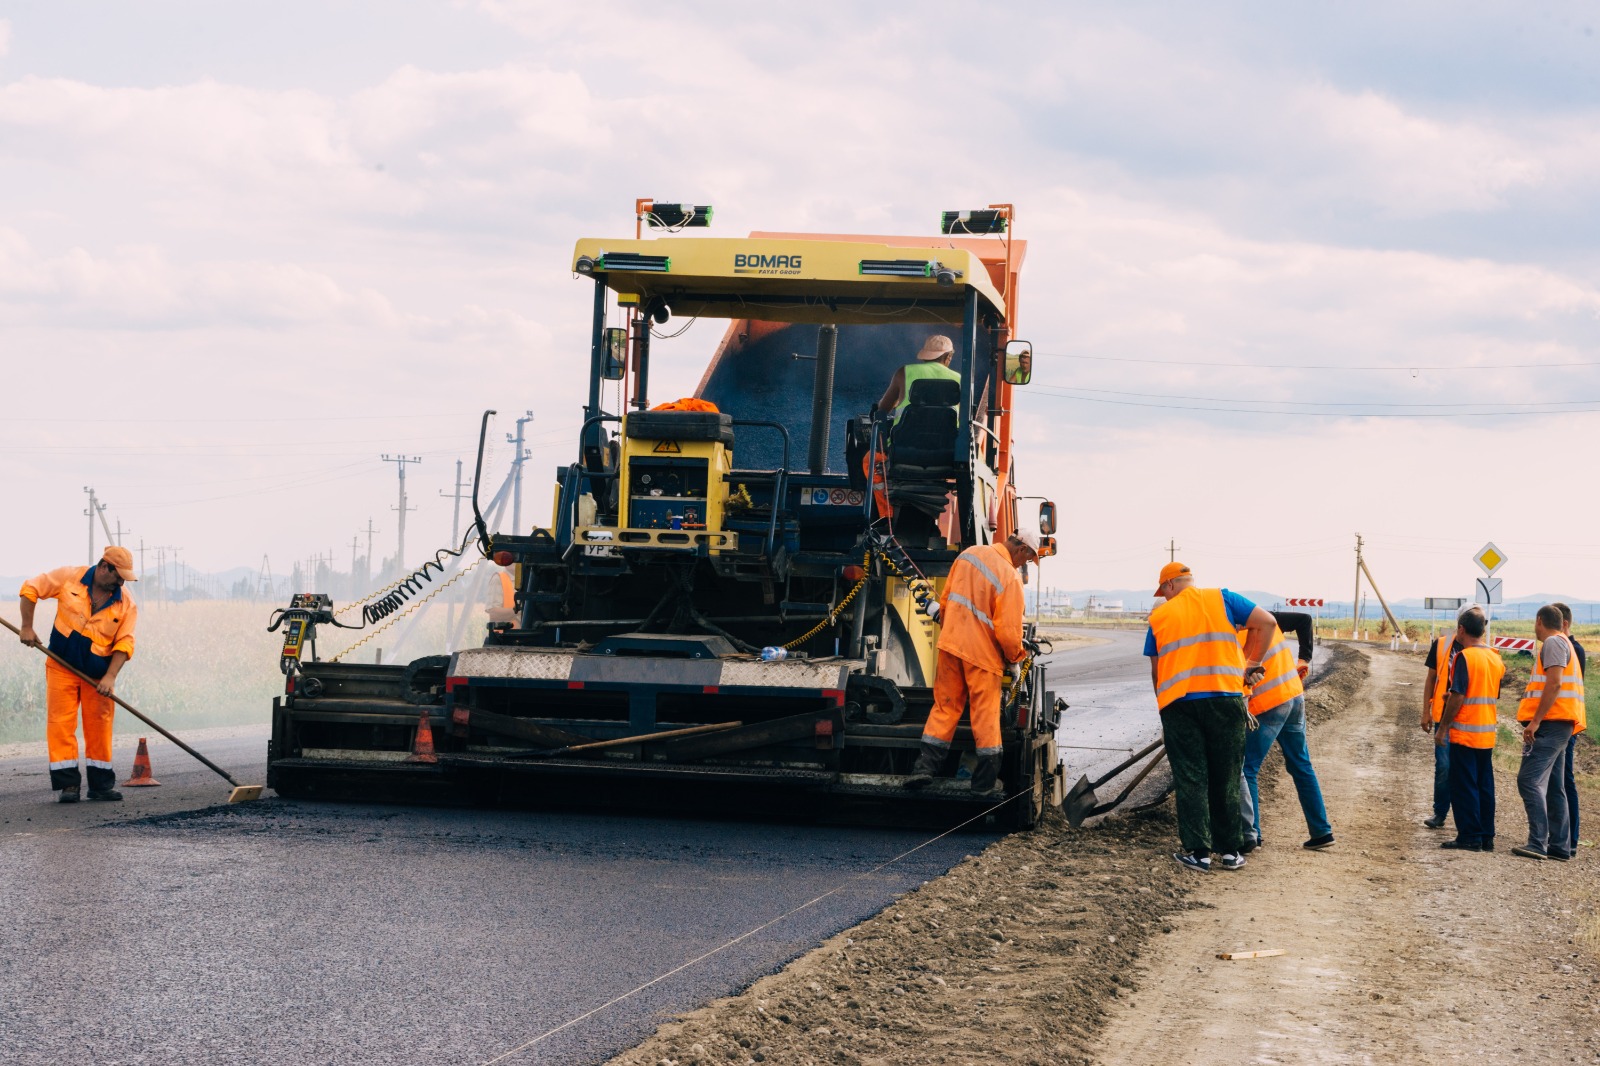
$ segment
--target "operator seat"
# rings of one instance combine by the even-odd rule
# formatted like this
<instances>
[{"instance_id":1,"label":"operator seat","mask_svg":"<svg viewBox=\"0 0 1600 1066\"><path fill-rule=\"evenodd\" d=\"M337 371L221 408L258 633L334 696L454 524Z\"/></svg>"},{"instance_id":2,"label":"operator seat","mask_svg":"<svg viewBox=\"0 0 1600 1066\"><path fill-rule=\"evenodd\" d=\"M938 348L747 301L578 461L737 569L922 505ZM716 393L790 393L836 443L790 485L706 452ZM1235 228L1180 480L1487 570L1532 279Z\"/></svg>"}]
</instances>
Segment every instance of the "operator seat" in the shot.
<instances>
[{"instance_id":1,"label":"operator seat","mask_svg":"<svg viewBox=\"0 0 1600 1066\"><path fill-rule=\"evenodd\" d=\"M960 381L927 379L914 382L909 392L908 403L892 433L886 471L890 502L894 505L903 529L908 518L912 524L904 532L931 530L946 506L951 482L958 474L954 453L959 427Z\"/></svg>"}]
</instances>

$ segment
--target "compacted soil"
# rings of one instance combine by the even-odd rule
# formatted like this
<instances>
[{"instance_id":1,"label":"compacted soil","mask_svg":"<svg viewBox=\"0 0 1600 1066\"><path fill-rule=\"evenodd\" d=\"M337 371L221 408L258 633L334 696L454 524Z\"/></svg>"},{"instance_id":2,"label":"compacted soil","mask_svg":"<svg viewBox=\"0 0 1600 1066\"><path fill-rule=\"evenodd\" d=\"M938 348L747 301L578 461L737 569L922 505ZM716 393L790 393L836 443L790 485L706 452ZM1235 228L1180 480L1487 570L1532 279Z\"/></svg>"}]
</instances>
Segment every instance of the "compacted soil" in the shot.
<instances>
[{"instance_id":1,"label":"compacted soil","mask_svg":"<svg viewBox=\"0 0 1600 1066\"><path fill-rule=\"evenodd\" d=\"M622 1066L684 1066L713 1063L974 1064L1431 1063L1453 1061L1567 1063L1600 1061L1599 855L1586 846L1571 863L1537 862L1508 854L1526 829L1512 774L1499 775L1499 852L1449 853L1436 845L1449 834L1422 827L1431 799L1431 739L1415 726L1424 672L1415 656L1340 648L1335 666L1308 696L1312 751L1339 842L1327 852L1304 852L1305 825L1277 754L1264 767L1264 845L1240 872L1191 873L1169 858L1177 843L1169 805L1072 831L1062 820L1004 839L742 993L665 1024L650 1040L611 1061ZM1278 956L1224 962L1219 952L1282 950ZM1600 828L1600 812L1586 795L1586 825Z\"/></svg>"}]
</instances>

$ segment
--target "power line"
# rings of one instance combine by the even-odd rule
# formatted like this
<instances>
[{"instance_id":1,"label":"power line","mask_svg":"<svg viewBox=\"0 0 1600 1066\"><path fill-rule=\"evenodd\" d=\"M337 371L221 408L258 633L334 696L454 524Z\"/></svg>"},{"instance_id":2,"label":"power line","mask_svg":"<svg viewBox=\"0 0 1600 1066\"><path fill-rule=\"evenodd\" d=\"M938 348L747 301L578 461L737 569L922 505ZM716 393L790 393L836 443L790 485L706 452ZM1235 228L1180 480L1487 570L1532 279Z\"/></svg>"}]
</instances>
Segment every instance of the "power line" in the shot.
<instances>
[{"instance_id":1,"label":"power line","mask_svg":"<svg viewBox=\"0 0 1600 1066\"><path fill-rule=\"evenodd\" d=\"M1043 394L1079 402L1206 413L1233 413L1259 416L1350 418L1391 418L1404 419L1427 418L1491 418L1536 415L1546 417L1572 414L1595 413L1599 408L1576 410L1502 411L1400 412L1324 411L1275 411L1247 408L1168 404L1072 395L1048 391Z\"/></svg>"},{"instance_id":2,"label":"power line","mask_svg":"<svg viewBox=\"0 0 1600 1066\"><path fill-rule=\"evenodd\" d=\"M1040 388L1054 392L1061 390L1154 399L1188 400L1231 403L1272 404L1287 406L1410 408L1480 407L1488 405L1491 401L1427 402L1336 401L1259 400L1237 397L1194 396L1139 392L1072 386L1059 386L1040 384ZM1592 399L1553 401L1520 401L1496 402L1498 406L1518 408L1551 407L1600 404L1600 398Z\"/></svg>"},{"instance_id":3,"label":"power line","mask_svg":"<svg viewBox=\"0 0 1600 1066\"><path fill-rule=\"evenodd\" d=\"M1419 364L1372 364L1368 365L1263 363L1253 363L1195 360L1164 360L1129 357L1060 353L1035 353L1050 358L1181 367L1188 366L1258 370L1375 371L1409 372L1424 371L1434 372L1472 370L1512 370L1567 367L1600 367L1600 361L1530 362L1523 363L1425 365Z\"/></svg>"}]
</instances>

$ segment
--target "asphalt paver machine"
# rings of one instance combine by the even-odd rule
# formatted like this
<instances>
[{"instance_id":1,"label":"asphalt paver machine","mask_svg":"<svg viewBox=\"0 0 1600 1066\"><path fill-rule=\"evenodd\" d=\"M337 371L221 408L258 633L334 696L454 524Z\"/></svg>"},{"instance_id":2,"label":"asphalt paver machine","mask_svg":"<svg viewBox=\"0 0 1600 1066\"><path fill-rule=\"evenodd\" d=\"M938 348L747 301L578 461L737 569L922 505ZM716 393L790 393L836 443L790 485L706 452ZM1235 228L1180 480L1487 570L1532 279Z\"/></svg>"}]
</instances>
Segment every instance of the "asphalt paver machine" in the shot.
<instances>
[{"instance_id":1,"label":"asphalt paver machine","mask_svg":"<svg viewBox=\"0 0 1600 1066\"><path fill-rule=\"evenodd\" d=\"M699 232L711 209L640 201L634 239L580 239L571 258L575 282L593 287L588 392L573 461L555 470L553 513L541 527L490 535L479 517L479 548L513 576L514 598L479 646L400 665L319 662L300 653L315 625L333 617L325 598L286 616L295 634L284 652L289 691L275 703L268 783L284 796L421 799L451 796L482 803L603 804L890 823L954 824L998 805L968 786L974 740L963 723L942 778L921 792L904 789L931 704L938 629L920 607L938 593L958 552L1035 522L1053 551L1054 505L1018 495L1012 437L1013 390L1031 377L1031 348L1013 337L1025 243L1012 237L1010 206L945 214L940 236L900 237L762 232L728 240ZM1042 662L1032 662L1005 696L1002 779L1008 801L989 818L1025 828L1063 795L1055 737L1060 712ZM690 319L722 319L727 325L692 397L650 395L652 368L692 342L656 342ZM957 380L916 381L897 420L873 407L893 375L936 333L951 339ZM431 752L419 751L418 733L431 734Z\"/></svg>"}]
</instances>

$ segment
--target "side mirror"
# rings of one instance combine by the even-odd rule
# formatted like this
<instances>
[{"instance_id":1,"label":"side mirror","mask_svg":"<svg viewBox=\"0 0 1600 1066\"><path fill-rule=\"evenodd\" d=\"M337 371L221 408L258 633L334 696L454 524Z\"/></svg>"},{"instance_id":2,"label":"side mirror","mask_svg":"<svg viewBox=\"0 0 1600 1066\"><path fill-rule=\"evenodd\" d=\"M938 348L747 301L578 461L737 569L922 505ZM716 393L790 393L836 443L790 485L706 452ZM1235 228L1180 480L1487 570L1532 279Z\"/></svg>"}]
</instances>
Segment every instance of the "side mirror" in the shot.
<instances>
[{"instance_id":1,"label":"side mirror","mask_svg":"<svg viewBox=\"0 0 1600 1066\"><path fill-rule=\"evenodd\" d=\"M1057 546L1054 536L1043 536L1041 539L1040 549L1038 553L1038 558L1041 559L1054 556L1057 552Z\"/></svg>"},{"instance_id":2,"label":"side mirror","mask_svg":"<svg viewBox=\"0 0 1600 1066\"><path fill-rule=\"evenodd\" d=\"M1047 536L1054 534L1057 530L1057 518L1056 505L1050 501L1040 503L1039 512L1039 530L1042 535Z\"/></svg>"},{"instance_id":3,"label":"side mirror","mask_svg":"<svg viewBox=\"0 0 1600 1066\"><path fill-rule=\"evenodd\" d=\"M627 330L621 327L607 327L602 332L602 359L601 374L603 379L615 381L623 379L626 362L626 348Z\"/></svg>"},{"instance_id":4,"label":"side mirror","mask_svg":"<svg viewBox=\"0 0 1600 1066\"><path fill-rule=\"evenodd\" d=\"M1007 343L1004 352L1005 361L1004 378L1010 385L1027 385L1031 380L1032 352L1031 343L1027 341L1012 341Z\"/></svg>"}]
</instances>

